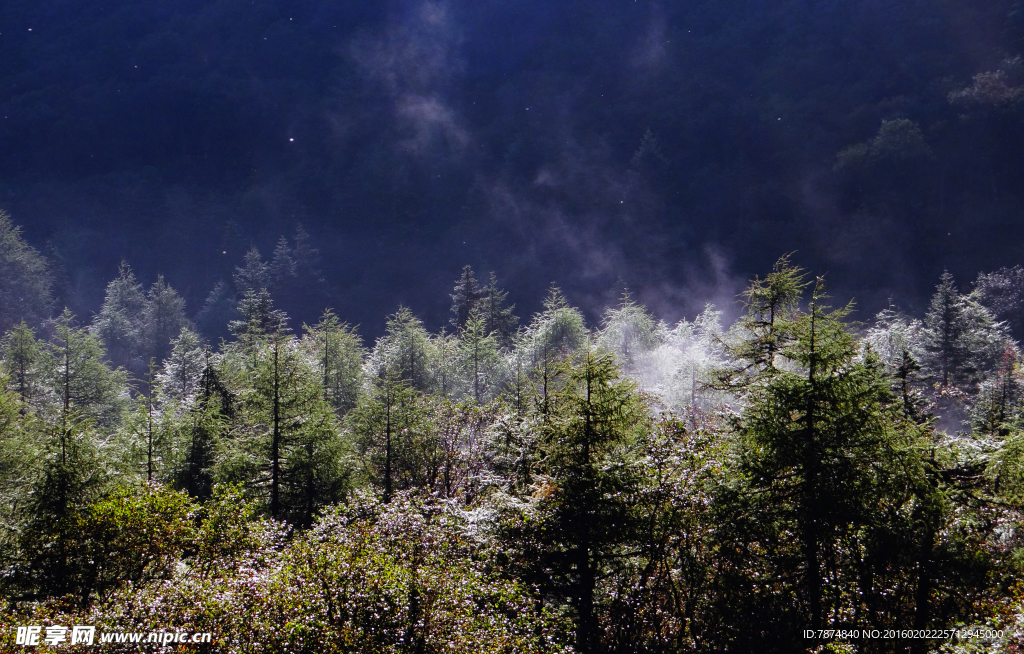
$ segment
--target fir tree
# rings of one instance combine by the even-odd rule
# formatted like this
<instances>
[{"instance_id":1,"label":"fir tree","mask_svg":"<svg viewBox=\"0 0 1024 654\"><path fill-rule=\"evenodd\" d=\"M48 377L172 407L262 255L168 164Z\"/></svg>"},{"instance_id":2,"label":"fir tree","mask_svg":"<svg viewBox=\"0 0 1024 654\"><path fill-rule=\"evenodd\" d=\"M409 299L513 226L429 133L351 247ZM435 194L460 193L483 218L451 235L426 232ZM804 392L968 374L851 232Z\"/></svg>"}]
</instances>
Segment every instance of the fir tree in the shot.
<instances>
[{"instance_id":1,"label":"fir tree","mask_svg":"<svg viewBox=\"0 0 1024 654\"><path fill-rule=\"evenodd\" d=\"M219 280L207 296L202 307L195 317L196 326L208 341L216 343L218 339L227 339L230 335L229 324L239 318L235 296L228 285L223 280Z\"/></svg>"},{"instance_id":2,"label":"fir tree","mask_svg":"<svg viewBox=\"0 0 1024 654\"><path fill-rule=\"evenodd\" d=\"M433 355L431 338L421 322L407 307L401 306L395 313L388 317L385 335L377 340L367 366L380 379L393 374L418 391L427 392L433 387Z\"/></svg>"},{"instance_id":3,"label":"fir tree","mask_svg":"<svg viewBox=\"0 0 1024 654\"><path fill-rule=\"evenodd\" d=\"M407 382L393 371L375 379L371 388L347 418L349 428L355 436L357 444L366 462L366 468L371 481L382 489L384 502L389 502L396 491L408 487L410 464L408 454L410 447L409 441L416 436L421 418L416 393Z\"/></svg>"},{"instance_id":4,"label":"fir tree","mask_svg":"<svg viewBox=\"0 0 1024 654\"><path fill-rule=\"evenodd\" d=\"M52 288L52 274L44 257L24 240L20 227L14 225L7 213L0 209L0 331L5 331L22 321L36 325L49 315L53 303Z\"/></svg>"},{"instance_id":5,"label":"fir tree","mask_svg":"<svg viewBox=\"0 0 1024 654\"><path fill-rule=\"evenodd\" d=\"M47 413L63 429L68 429L78 416L93 420L98 427L111 428L115 425L127 400L127 375L122 369L112 370L106 365L103 348L98 337L81 328L75 327L75 316L67 308L55 324L53 337L45 344L44 352L42 380L54 400Z\"/></svg>"},{"instance_id":6,"label":"fir tree","mask_svg":"<svg viewBox=\"0 0 1024 654\"><path fill-rule=\"evenodd\" d=\"M554 397L552 417L543 426L540 471L551 478L549 490L539 509L541 517L536 526L541 532L530 537L537 539L542 549L539 565L548 571L548 589L568 599L575 613L575 651L589 653L602 651L599 625L608 600L599 589L599 582L624 563L620 549L633 538L630 500L641 480L631 472L632 449L650 426L648 412L633 383L620 377L611 355L586 352L578 364L565 369L565 384Z\"/></svg>"},{"instance_id":7,"label":"fir tree","mask_svg":"<svg viewBox=\"0 0 1024 654\"><path fill-rule=\"evenodd\" d=\"M190 326L185 313L185 301L173 288L166 284L162 275L158 275L157 279L148 292L142 316L142 339L145 345L147 358L154 358L158 364L162 363L172 348L171 341L177 338L182 331Z\"/></svg>"},{"instance_id":8,"label":"fir tree","mask_svg":"<svg viewBox=\"0 0 1024 654\"><path fill-rule=\"evenodd\" d=\"M187 328L183 328L177 338L171 340L171 352L164 361L162 369L157 376L159 383L162 397L188 408L201 386L201 382L206 363L207 356L202 347L198 335Z\"/></svg>"},{"instance_id":9,"label":"fir tree","mask_svg":"<svg viewBox=\"0 0 1024 654\"><path fill-rule=\"evenodd\" d=\"M925 355L923 363L925 370L943 387L954 385L967 385L977 381L983 372L991 368L1002 353L1006 337L1003 325L994 321L986 309L973 296L960 294L950 273L944 272L932 298L925 319L924 345Z\"/></svg>"},{"instance_id":10,"label":"fir tree","mask_svg":"<svg viewBox=\"0 0 1024 654\"><path fill-rule=\"evenodd\" d=\"M451 309L452 315L451 324L460 335L472 311L476 307L484 293L478 284L471 267L467 264L463 269L460 276L457 280L451 297L453 303Z\"/></svg>"},{"instance_id":11,"label":"fir tree","mask_svg":"<svg viewBox=\"0 0 1024 654\"><path fill-rule=\"evenodd\" d=\"M143 357L145 350L144 317L147 304L143 290L127 262L122 261L118 271L118 276L107 285L105 298L100 311L94 318L91 331L101 339L110 361L116 366L121 366L134 373L141 374L144 366Z\"/></svg>"},{"instance_id":12,"label":"fir tree","mask_svg":"<svg viewBox=\"0 0 1024 654\"><path fill-rule=\"evenodd\" d=\"M644 366L646 357L664 341L664 327L649 314L646 308L633 302L628 292L624 292L617 309L606 309L602 329L597 336L596 346L616 356L625 373L636 376Z\"/></svg>"},{"instance_id":13,"label":"fir tree","mask_svg":"<svg viewBox=\"0 0 1024 654\"><path fill-rule=\"evenodd\" d=\"M268 289L272 283L270 267L262 258L257 248L253 246L245 253L243 265L236 267L233 277L236 289L239 294L246 295L251 291L258 292L263 289Z\"/></svg>"},{"instance_id":14,"label":"fir tree","mask_svg":"<svg viewBox=\"0 0 1024 654\"><path fill-rule=\"evenodd\" d=\"M35 405L40 394L40 369L43 353L32 328L23 321L8 332L4 337L2 344L3 369L8 377L10 388L16 392L20 398L24 411L30 406Z\"/></svg>"},{"instance_id":15,"label":"fir tree","mask_svg":"<svg viewBox=\"0 0 1024 654\"><path fill-rule=\"evenodd\" d=\"M508 293L502 290L498 285L496 275L491 271L487 286L480 289L480 296L476 307L484 320L484 332L494 335L500 347L509 347L517 327L518 319L514 314L514 305L506 305Z\"/></svg>"},{"instance_id":16,"label":"fir tree","mask_svg":"<svg viewBox=\"0 0 1024 654\"><path fill-rule=\"evenodd\" d=\"M321 373L324 396L340 417L355 407L362 392L362 366L366 352L361 338L349 324L341 322L331 310L326 310L317 325L311 326L305 325L304 347L313 360L317 361Z\"/></svg>"},{"instance_id":17,"label":"fir tree","mask_svg":"<svg viewBox=\"0 0 1024 654\"><path fill-rule=\"evenodd\" d=\"M490 398L492 388L496 387L500 373L499 365L501 360L498 350L498 345L493 333L486 331L486 321L479 311L474 308L464 326L460 343L462 366L466 376L469 380L468 386L474 400L478 404Z\"/></svg>"}]
</instances>

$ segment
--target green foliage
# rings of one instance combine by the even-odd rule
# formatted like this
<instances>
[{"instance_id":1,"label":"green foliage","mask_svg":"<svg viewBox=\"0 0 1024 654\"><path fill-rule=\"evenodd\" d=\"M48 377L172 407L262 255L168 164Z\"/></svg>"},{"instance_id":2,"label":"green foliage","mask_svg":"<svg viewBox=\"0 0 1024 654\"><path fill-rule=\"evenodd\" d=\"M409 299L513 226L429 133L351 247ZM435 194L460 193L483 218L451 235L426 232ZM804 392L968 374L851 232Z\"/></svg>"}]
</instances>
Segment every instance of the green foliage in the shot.
<instances>
[{"instance_id":1,"label":"green foliage","mask_svg":"<svg viewBox=\"0 0 1024 654\"><path fill-rule=\"evenodd\" d=\"M354 436L364 462L364 468L370 481L382 489L384 501L389 501L395 491L411 487L416 468L414 453L416 440L421 436L421 408L415 391L396 374L392 373L373 381L373 385L353 411L347 417L348 426Z\"/></svg>"},{"instance_id":2,"label":"green foliage","mask_svg":"<svg viewBox=\"0 0 1024 654\"><path fill-rule=\"evenodd\" d=\"M326 514L315 527L285 546L271 539L244 561L219 567L216 578L198 570L180 569L171 579L131 591L125 590L91 614L95 624L113 629L148 629L166 625L214 633L213 651L333 653L478 652L499 654L571 651L556 641L557 623L549 614L538 611L523 586L507 579L482 554L478 544L468 537L465 518L456 512L401 495L386 506L364 496L356 496L350 505Z\"/></svg>"},{"instance_id":3,"label":"green foliage","mask_svg":"<svg viewBox=\"0 0 1024 654\"><path fill-rule=\"evenodd\" d=\"M275 519L286 518L307 526L318 507L338 500L343 495L347 474L343 461L343 445L333 409L324 398L322 376L305 356L297 339L277 334L268 339L254 341L251 353L231 362L238 391L241 423L224 444L233 450L240 467L224 478L228 481L245 481L255 487L266 500L269 513Z\"/></svg>"},{"instance_id":4,"label":"green foliage","mask_svg":"<svg viewBox=\"0 0 1024 654\"><path fill-rule=\"evenodd\" d=\"M487 286L481 289L477 308L484 321L484 331L489 334L493 334L501 347L508 347L516 330L518 319L513 312L515 307L506 305L508 293L499 288L495 274L491 272Z\"/></svg>"},{"instance_id":5,"label":"green foliage","mask_svg":"<svg viewBox=\"0 0 1024 654\"><path fill-rule=\"evenodd\" d=\"M743 367L723 379L730 385L742 385L763 375L772 376L776 371L776 355L794 339L792 315L796 308L802 291L807 285L803 271L790 262L788 254L777 261L772 272L763 279L755 278L742 296L746 312L736 325L737 337L727 342L727 353Z\"/></svg>"},{"instance_id":6,"label":"green foliage","mask_svg":"<svg viewBox=\"0 0 1024 654\"><path fill-rule=\"evenodd\" d=\"M573 609L576 651L593 652L600 650L599 624L610 600L599 589L599 581L621 565L621 548L631 540L635 527L629 506L641 482L634 464L634 449L651 427L647 408L632 382L620 377L611 355L585 352L578 363L565 370L565 385L554 395L550 419L543 425L539 471L543 486L532 516L515 529L538 550L530 564L530 582L541 584L543 591L567 600Z\"/></svg>"},{"instance_id":7,"label":"green foliage","mask_svg":"<svg viewBox=\"0 0 1024 654\"><path fill-rule=\"evenodd\" d=\"M435 358L430 337L423 324L408 308L404 306L387 318L385 335L377 340L367 363L368 370L378 378L383 379L392 375L405 382L412 388L425 393L433 388L434 377L432 370Z\"/></svg>"},{"instance_id":8,"label":"green foliage","mask_svg":"<svg viewBox=\"0 0 1024 654\"><path fill-rule=\"evenodd\" d=\"M256 346L257 342L266 337L285 333L288 331L286 314L279 310L275 309L269 292L264 288L249 288L245 293L244 297L239 301L237 309L241 319L230 322L228 327L243 349L250 351Z\"/></svg>"},{"instance_id":9,"label":"green foliage","mask_svg":"<svg viewBox=\"0 0 1024 654\"><path fill-rule=\"evenodd\" d=\"M93 421L98 428L109 429L116 424L127 404L127 374L121 369L111 370L105 363L105 352L99 338L85 330L75 326L75 316L66 309L55 324L53 335L44 347L41 362L41 377L49 395L41 414L66 430L75 415L80 415Z\"/></svg>"},{"instance_id":10,"label":"green foliage","mask_svg":"<svg viewBox=\"0 0 1024 654\"><path fill-rule=\"evenodd\" d=\"M851 146L841 151L836 157L835 170L865 167L881 161L897 162L927 156L930 152L919 126L909 119L895 119L893 120L883 120L876 136L868 142Z\"/></svg>"},{"instance_id":11,"label":"green foliage","mask_svg":"<svg viewBox=\"0 0 1024 654\"><path fill-rule=\"evenodd\" d=\"M20 227L16 226L6 212L0 210L0 331L6 331L21 321L36 325L48 316L53 302L52 288L52 276L45 258L24 240Z\"/></svg>"},{"instance_id":12,"label":"green foliage","mask_svg":"<svg viewBox=\"0 0 1024 654\"><path fill-rule=\"evenodd\" d=\"M478 403L489 400L496 394L503 375L502 365L503 361L498 350L499 345L494 333L487 331L487 319L475 308L468 318L461 333L460 350L461 367L468 382L466 386L471 397Z\"/></svg>"},{"instance_id":13,"label":"green foliage","mask_svg":"<svg viewBox=\"0 0 1024 654\"><path fill-rule=\"evenodd\" d=\"M455 329L457 333L461 334L472 312L480 300L482 293L471 267L466 264L457 280L451 296L453 304L451 308L452 313L451 324Z\"/></svg>"},{"instance_id":14,"label":"green foliage","mask_svg":"<svg viewBox=\"0 0 1024 654\"><path fill-rule=\"evenodd\" d=\"M924 347L926 354L923 362L925 370L942 386L956 385L967 386L977 382L982 374L991 368L1003 353L1007 338L1003 325L994 321L988 311L971 295L963 295L958 292L951 274L944 272L932 298L925 318Z\"/></svg>"},{"instance_id":15,"label":"green foliage","mask_svg":"<svg viewBox=\"0 0 1024 654\"><path fill-rule=\"evenodd\" d=\"M325 397L340 418L356 405L362 392L362 364L366 354L363 342L352 326L339 321L332 311L326 310L319 323L313 327L305 326L306 333L303 339L303 346L310 357L317 361L320 369Z\"/></svg>"},{"instance_id":16,"label":"green foliage","mask_svg":"<svg viewBox=\"0 0 1024 654\"><path fill-rule=\"evenodd\" d=\"M635 303L627 292L623 294L618 309L606 309L602 328L594 342L597 347L614 354L626 373L635 376L651 364L650 355L665 339L665 327L657 322L644 307Z\"/></svg>"},{"instance_id":17,"label":"green foliage","mask_svg":"<svg viewBox=\"0 0 1024 654\"><path fill-rule=\"evenodd\" d=\"M553 286L544 302L544 311L534 316L528 326L517 336L513 364L515 371L511 375L513 379L511 384L515 403L521 406L526 384L532 384L538 391L536 396L545 413L551 395L557 388L560 363L574 354L589 342L589 336L583 316L578 309L571 307L559 289Z\"/></svg>"},{"instance_id":18,"label":"green foliage","mask_svg":"<svg viewBox=\"0 0 1024 654\"><path fill-rule=\"evenodd\" d=\"M205 349L192 331L181 330L161 368L154 361L136 396L129 397L123 371L109 369L99 337L77 328L67 311L44 342L23 322L4 335L0 400L0 588L12 611L3 620L90 624L113 631L176 628L214 633L213 651L542 652L825 651L894 652L892 641L819 642L801 637L804 628L947 628L960 621L1002 623L1018 610L1008 598L1024 557L1018 529L1024 475L1019 355L1001 327L945 277L925 323L888 310L858 340L846 322L850 308L829 310L820 279L803 310L804 274L784 257L744 293L746 314L725 334L713 306L670 329L628 298L609 312L593 343L580 313L555 289L509 350L489 325L483 298L469 313L459 335L431 335L407 308L400 308L368 357L355 331L328 312L300 338L290 336L265 291L250 291L237 342ZM948 394L971 409L972 434L940 431L942 403L924 394L918 360L935 376L946 324L951 332ZM290 274L294 250L279 247L270 277ZM978 381L974 395L953 387ZM914 654L935 643L913 642Z\"/></svg>"},{"instance_id":19,"label":"green foliage","mask_svg":"<svg viewBox=\"0 0 1024 654\"><path fill-rule=\"evenodd\" d=\"M23 321L5 334L2 343L2 366L9 380L9 387L17 392L22 403L27 406L35 406L42 391L40 380L43 351L33 329Z\"/></svg>"}]
</instances>

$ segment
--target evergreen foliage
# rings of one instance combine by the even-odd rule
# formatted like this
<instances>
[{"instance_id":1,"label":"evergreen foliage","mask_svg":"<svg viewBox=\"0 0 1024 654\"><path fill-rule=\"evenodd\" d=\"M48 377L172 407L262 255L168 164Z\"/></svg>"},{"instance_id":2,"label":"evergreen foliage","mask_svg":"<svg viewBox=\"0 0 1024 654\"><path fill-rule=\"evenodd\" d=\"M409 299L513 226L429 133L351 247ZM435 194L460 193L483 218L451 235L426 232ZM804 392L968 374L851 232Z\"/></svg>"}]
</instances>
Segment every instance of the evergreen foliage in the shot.
<instances>
[{"instance_id":1,"label":"evergreen foliage","mask_svg":"<svg viewBox=\"0 0 1024 654\"><path fill-rule=\"evenodd\" d=\"M20 227L16 226L6 212L0 210L0 330L5 331L23 321L35 326L48 316L53 303L52 284L52 274L44 257L24 240Z\"/></svg>"},{"instance_id":2,"label":"evergreen foliage","mask_svg":"<svg viewBox=\"0 0 1024 654\"><path fill-rule=\"evenodd\" d=\"M180 307L161 279L146 296L125 265L111 286L103 316L86 331L67 310L38 337L27 321L10 327L0 342L0 589L4 624L93 624L109 630L157 623L216 634L210 651L242 651L256 642L272 651L681 653L735 651L790 652L829 647L874 654L933 652L939 640L804 637L805 629L938 630L965 624L1009 625L1023 614L1013 590L1024 548L1017 532L1024 485L1020 351L974 296L961 295L946 274L924 321L887 309L859 334L847 323L851 306L832 310L819 277L803 305L806 275L785 256L741 295L746 312L727 330L714 306L670 328L626 296L594 334L557 288L515 338L503 343L480 299L457 334L431 334L409 309L401 306L369 353L353 328L328 311L300 337L291 335L267 288L246 290L235 340L210 348L182 322L161 365L155 356L131 395L124 369L110 369L99 326L112 338L127 297L143 300L139 333L153 333L158 296ZM983 641L991 647L1016 645L1005 635Z\"/></svg>"},{"instance_id":3,"label":"evergreen foliage","mask_svg":"<svg viewBox=\"0 0 1024 654\"><path fill-rule=\"evenodd\" d=\"M1002 353L1007 338L1002 324L994 321L989 313L973 296L960 294L955 285L953 277L947 271L942 275L925 317L924 348L926 355L923 362L925 370L942 386L972 384L978 381L983 373L990 369Z\"/></svg>"}]
</instances>

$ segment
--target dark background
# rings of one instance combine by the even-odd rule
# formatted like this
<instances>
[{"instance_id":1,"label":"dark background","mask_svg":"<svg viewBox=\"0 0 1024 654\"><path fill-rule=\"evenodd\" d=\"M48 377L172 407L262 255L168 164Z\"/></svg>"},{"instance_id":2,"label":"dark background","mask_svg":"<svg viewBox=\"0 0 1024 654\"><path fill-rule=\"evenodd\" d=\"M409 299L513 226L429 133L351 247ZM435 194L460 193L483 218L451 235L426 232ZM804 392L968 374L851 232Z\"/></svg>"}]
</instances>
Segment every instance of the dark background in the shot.
<instances>
[{"instance_id":1,"label":"dark background","mask_svg":"<svg viewBox=\"0 0 1024 654\"><path fill-rule=\"evenodd\" d=\"M551 281L594 317L627 286L664 319L691 317L709 300L731 308L737 290L786 252L815 274L825 274L836 299L856 298L862 320L892 299L908 309L921 309L943 269L950 269L966 289L977 273L1024 262L1024 112L1019 94L1024 8L1009 0L700 0L665 3L646 0L386 2L194 0L6 0L0 4L0 205L61 271L60 299L85 317L97 309L122 257L146 284L162 272L196 312L217 279L227 280L253 244L269 259L277 239L302 225L318 248L331 297L292 309L297 321L313 319L327 300L371 337L381 332L385 315L404 302L436 329L447 321L452 283L464 263L497 274L522 316L536 310ZM836 171L838 152L876 137L883 120L908 119L919 127L925 150L891 152ZM949 94L971 86L973 75L1001 70L1003 86L970 102L951 103ZM640 148L647 129L658 146Z\"/></svg>"}]
</instances>

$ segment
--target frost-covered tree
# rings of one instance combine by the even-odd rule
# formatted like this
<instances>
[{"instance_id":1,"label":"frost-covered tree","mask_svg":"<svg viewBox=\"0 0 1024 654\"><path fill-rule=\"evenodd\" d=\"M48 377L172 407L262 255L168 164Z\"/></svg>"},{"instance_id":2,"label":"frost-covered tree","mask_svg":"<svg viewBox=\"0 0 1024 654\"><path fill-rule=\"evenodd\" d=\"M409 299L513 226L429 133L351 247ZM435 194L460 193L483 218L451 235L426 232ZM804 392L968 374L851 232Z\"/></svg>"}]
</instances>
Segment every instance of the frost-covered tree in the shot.
<instances>
[{"instance_id":1,"label":"frost-covered tree","mask_svg":"<svg viewBox=\"0 0 1024 654\"><path fill-rule=\"evenodd\" d=\"M416 390L422 392L428 392L432 390L434 378L433 368L434 356L432 339L420 320L406 307L400 306L398 310L387 319L385 335L378 339L367 362L368 370L372 376L380 378L393 374Z\"/></svg>"},{"instance_id":2,"label":"frost-covered tree","mask_svg":"<svg viewBox=\"0 0 1024 654\"><path fill-rule=\"evenodd\" d=\"M528 379L536 386L541 404L546 407L551 393L557 390L558 364L586 346L590 337L582 314L578 309L571 307L559 288L552 286L543 305L543 311L534 315L529 325L517 336L510 366L510 375L516 380Z\"/></svg>"},{"instance_id":3,"label":"frost-covered tree","mask_svg":"<svg viewBox=\"0 0 1024 654\"><path fill-rule=\"evenodd\" d=\"M156 377L161 389L161 395L165 400L177 402L181 407L189 407L200 388L203 372L208 364L209 353L204 350L197 334L185 327L177 337L171 341L171 351L164 361L162 369Z\"/></svg>"},{"instance_id":4,"label":"frost-covered tree","mask_svg":"<svg viewBox=\"0 0 1024 654\"><path fill-rule=\"evenodd\" d=\"M926 372L943 387L951 385L964 386L966 391L970 385L979 381L984 372L991 369L1003 352L1007 336L1004 325L995 321L989 312L977 300L975 296L962 294L957 290L952 274L944 272L932 298L924 322L924 349L923 366Z\"/></svg>"},{"instance_id":5,"label":"frost-covered tree","mask_svg":"<svg viewBox=\"0 0 1024 654\"><path fill-rule=\"evenodd\" d=\"M239 318L235 296L228 284L219 279L207 296L200 310L195 317L196 326L208 341L215 342L221 339L227 339L230 335L229 324Z\"/></svg>"},{"instance_id":6,"label":"frost-covered tree","mask_svg":"<svg viewBox=\"0 0 1024 654\"><path fill-rule=\"evenodd\" d=\"M1016 338L1024 338L1024 267L1018 265L1013 267L1004 267L992 273L981 273L974 283L979 302L989 310L995 319L1006 322Z\"/></svg>"},{"instance_id":7,"label":"frost-covered tree","mask_svg":"<svg viewBox=\"0 0 1024 654\"><path fill-rule=\"evenodd\" d=\"M431 339L433 392L443 397L460 397L465 394L466 380L462 373L460 352L461 348L461 342L457 335L450 333L443 330Z\"/></svg>"},{"instance_id":8,"label":"frost-covered tree","mask_svg":"<svg viewBox=\"0 0 1024 654\"><path fill-rule=\"evenodd\" d=\"M326 310L317 325L312 326L304 325L306 333L303 338L303 346L307 354L317 365L321 373L324 396L340 417L355 407L362 392L363 381L362 368L366 352L362 339L348 323L340 322L332 311Z\"/></svg>"},{"instance_id":9,"label":"frost-covered tree","mask_svg":"<svg viewBox=\"0 0 1024 654\"><path fill-rule=\"evenodd\" d=\"M7 213L0 209L0 331L5 331L23 320L29 324L37 324L49 315L53 302L52 291L52 277L45 258L25 241L20 228L14 224Z\"/></svg>"},{"instance_id":10,"label":"frost-covered tree","mask_svg":"<svg viewBox=\"0 0 1024 654\"><path fill-rule=\"evenodd\" d=\"M666 333L660 346L650 354L647 373L640 381L642 389L656 393L668 408L674 411L681 411L686 407L702 407L719 399L721 394L713 389L716 373L724 368L729 362L725 354L722 338L721 312L716 310L713 305L707 304L704 309L692 322L683 320Z\"/></svg>"},{"instance_id":11,"label":"frost-covered tree","mask_svg":"<svg viewBox=\"0 0 1024 654\"><path fill-rule=\"evenodd\" d=\"M117 277L107 285L104 301L100 311L93 320L91 330L102 342L110 361L116 366L121 366L134 373L141 374L144 366L145 337L143 325L147 301L142 287L126 261L121 261Z\"/></svg>"},{"instance_id":12,"label":"frost-covered tree","mask_svg":"<svg viewBox=\"0 0 1024 654\"><path fill-rule=\"evenodd\" d=\"M470 266L466 264L457 280L451 298L453 303L451 309L452 314L451 323L457 334L461 334L471 313L480 300L483 293Z\"/></svg>"},{"instance_id":13,"label":"frost-covered tree","mask_svg":"<svg viewBox=\"0 0 1024 654\"><path fill-rule=\"evenodd\" d=\"M177 338L182 331L189 328L190 324L185 312L185 300L171 287L166 283L162 275L158 275L157 279L148 291L142 317L142 335L146 360L154 359L159 365L172 349L171 341Z\"/></svg>"},{"instance_id":14,"label":"frost-covered tree","mask_svg":"<svg viewBox=\"0 0 1024 654\"><path fill-rule=\"evenodd\" d=\"M237 292L243 295L250 291L257 291L270 288L272 282L270 267L262 258L257 248L253 246L246 252L243 265L235 268L233 278Z\"/></svg>"},{"instance_id":15,"label":"frost-covered tree","mask_svg":"<svg viewBox=\"0 0 1024 654\"><path fill-rule=\"evenodd\" d=\"M650 355L665 339L665 326L654 318L645 307L634 302L628 292L623 294L618 307L606 309L602 328L596 338L595 343L598 348L614 354L623 372L634 377L642 377L651 364Z\"/></svg>"},{"instance_id":16,"label":"frost-covered tree","mask_svg":"<svg viewBox=\"0 0 1024 654\"><path fill-rule=\"evenodd\" d=\"M918 420L924 420L922 391L918 372L921 370L921 363L927 355L925 348L925 327L921 321L904 316L891 306L876 315L875 324L865 333L862 343L864 354L876 357L883 365L888 376L893 382L894 391L901 397L905 415Z\"/></svg>"},{"instance_id":17,"label":"frost-covered tree","mask_svg":"<svg viewBox=\"0 0 1024 654\"><path fill-rule=\"evenodd\" d=\"M484 329L489 334L493 334L500 346L505 347L509 346L516 330L518 319L514 314L514 305L507 305L507 298L508 294L499 287L495 274L491 271L488 284L480 289L480 297L476 307L484 320Z\"/></svg>"}]
</instances>

